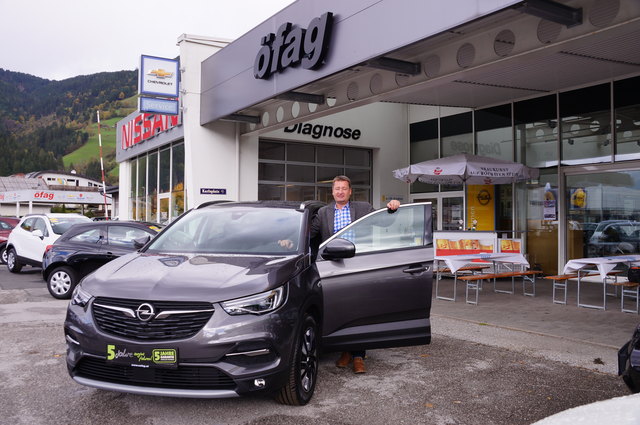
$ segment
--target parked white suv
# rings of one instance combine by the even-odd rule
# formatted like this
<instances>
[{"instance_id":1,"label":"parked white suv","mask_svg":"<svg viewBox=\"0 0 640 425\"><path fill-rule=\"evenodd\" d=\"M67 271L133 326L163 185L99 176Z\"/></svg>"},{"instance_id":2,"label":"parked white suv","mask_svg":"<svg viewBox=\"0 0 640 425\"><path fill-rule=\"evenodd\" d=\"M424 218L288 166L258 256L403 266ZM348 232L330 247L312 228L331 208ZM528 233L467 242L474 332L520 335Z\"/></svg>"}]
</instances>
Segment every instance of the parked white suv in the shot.
<instances>
[{"instance_id":1,"label":"parked white suv","mask_svg":"<svg viewBox=\"0 0 640 425\"><path fill-rule=\"evenodd\" d=\"M14 228L9 236L6 247L7 257L7 266L10 272L18 274L24 265L29 265L41 267L44 252L47 246L52 244L56 240L67 230L75 224L86 222L92 222L89 218L79 214L64 213L52 214L31 214L26 216L21 219L18 225Z\"/></svg>"}]
</instances>

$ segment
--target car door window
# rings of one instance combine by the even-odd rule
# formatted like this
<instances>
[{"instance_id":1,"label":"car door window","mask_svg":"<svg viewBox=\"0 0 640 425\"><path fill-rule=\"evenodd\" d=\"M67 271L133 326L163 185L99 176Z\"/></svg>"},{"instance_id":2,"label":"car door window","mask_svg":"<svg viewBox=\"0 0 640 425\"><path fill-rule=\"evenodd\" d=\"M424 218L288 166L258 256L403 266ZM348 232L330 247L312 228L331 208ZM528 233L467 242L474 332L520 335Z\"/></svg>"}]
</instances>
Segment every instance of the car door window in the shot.
<instances>
[{"instance_id":1,"label":"car door window","mask_svg":"<svg viewBox=\"0 0 640 425\"><path fill-rule=\"evenodd\" d=\"M431 231L425 228L425 214L423 205L404 205L392 214L385 209L379 210L355 222L338 232L334 237L347 239L353 242L356 247L356 254L375 252L396 249L419 247L432 243Z\"/></svg>"},{"instance_id":2,"label":"car door window","mask_svg":"<svg viewBox=\"0 0 640 425\"><path fill-rule=\"evenodd\" d=\"M134 243L135 239L144 238L142 237L150 236L150 234L144 230L126 226L109 226L108 231L108 244L111 245L116 246L133 248L135 247Z\"/></svg>"},{"instance_id":3,"label":"car door window","mask_svg":"<svg viewBox=\"0 0 640 425\"><path fill-rule=\"evenodd\" d=\"M20 227L24 230L28 232L30 232L35 229L34 228L33 229L36 218L32 218L25 220Z\"/></svg>"},{"instance_id":4,"label":"car door window","mask_svg":"<svg viewBox=\"0 0 640 425\"><path fill-rule=\"evenodd\" d=\"M39 230L42 232L43 236L48 237L49 235L45 221L41 218L36 218L32 231Z\"/></svg>"},{"instance_id":5,"label":"car door window","mask_svg":"<svg viewBox=\"0 0 640 425\"><path fill-rule=\"evenodd\" d=\"M85 231L74 236L68 239L71 242L93 243L95 244L99 243L101 239L101 229L92 229Z\"/></svg>"}]
</instances>

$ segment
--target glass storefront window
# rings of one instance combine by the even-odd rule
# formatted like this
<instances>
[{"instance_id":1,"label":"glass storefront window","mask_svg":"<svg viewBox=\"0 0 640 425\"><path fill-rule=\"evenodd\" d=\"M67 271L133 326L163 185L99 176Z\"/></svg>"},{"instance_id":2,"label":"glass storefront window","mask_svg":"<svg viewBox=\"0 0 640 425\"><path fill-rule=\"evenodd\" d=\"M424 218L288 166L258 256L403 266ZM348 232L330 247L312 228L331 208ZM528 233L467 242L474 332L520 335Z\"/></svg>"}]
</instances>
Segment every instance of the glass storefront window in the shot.
<instances>
[{"instance_id":1,"label":"glass storefront window","mask_svg":"<svg viewBox=\"0 0 640 425\"><path fill-rule=\"evenodd\" d=\"M310 145L300 144L291 143L286 146L287 156L287 161L306 162L315 162L315 156L314 147Z\"/></svg>"},{"instance_id":2,"label":"glass storefront window","mask_svg":"<svg viewBox=\"0 0 640 425\"><path fill-rule=\"evenodd\" d=\"M170 184L170 176L171 178L170 169L171 162L170 159L170 149L165 149L160 152L159 180L159 192L162 193L170 192L171 189Z\"/></svg>"},{"instance_id":3,"label":"glass storefront window","mask_svg":"<svg viewBox=\"0 0 640 425\"><path fill-rule=\"evenodd\" d=\"M637 77L614 82L614 103L616 127L616 142L615 161L632 160L640 158L640 99L637 94L640 93L640 77Z\"/></svg>"},{"instance_id":4,"label":"glass storefront window","mask_svg":"<svg viewBox=\"0 0 640 425\"><path fill-rule=\"evenodd\" d=\"M178 216L184 212L186 203L185 198L184 182L185 174L184 167L185 161L184 144L180 143L159 151L153 151L130 161L131 175L130 217L135 220L142 220L163 223Z\"/></svg>"},{"instance_id":5,"label":"glass storefront window","mask_svg":"<svg viewBox=\"0 0 640 425\"><path fill-rule=\"evenodd\" d=\"M565 165L572 165L602 162L610 162L612 158L613 146L611 132L611 101L610 84L603 84L559 94L559 107L561 122L562 158L561 163Z\"/></svg>"},{"instance_id":6,"label":"glass storefront window","mask_svg":"<svg viewBox=\"0 0 640 425\"><path fill-rule=\"evenodd\" d=\"M354 166L369 167L371 166L371 151L362 149L353 149L345 148L345 165L350 166L350 165Z\"/></svg>"},{"instance_id":7,"label":"glass storefront window","mask_svg":"<svg viewBox=\"0 0 640 425\"><path fill-rule=\"evenodd\" d=\"M513 137L512 128L511 105L507 104L491 108L483 109L475 111L474 119L474 123L476 135L476 151L477 155L513 161Z\"/></svg>"},{"instance_id":8,"label":"glass storefront window","mask_svg":"<svg viewBox=\"0 0 640 425\"><path fill-rule=\"evenodd\" d=\"M158 153L154 152L148 155L148 198L149 196L148 220L152 222L158 222L158 214L157 212L158 208L157 204L158 200Z\"/></svg>"},{"instance_id":9,"label":"glass storefront window","mask_svg":"<svg viewBox=\"0 0 640 425\"><path fill-rule=\"evenodd\" d=\"M262 159L272 160L276 160L285 161L285 143L269 142L261 142L259 145L259 157Z\"/></svg>"},{"instance_id":10,"label":"glass storefront window","mask_svg":"<svg viewBox=\"0 0 640 425\"><path fill-rule=\"evenodd\" d=\"M301 201L317 199L327 203L332 201L331 184L334 177L338 175L346 175L352 180L353 194L352 199L370 201L371 185L371 150L320 145L260 140L259 145L258 178L258 200L286 200Z\"/></svg>"},{"instance_id":11,"label":"glass storefront window","mask_svg":"<svg viewBox=\"0 0 640 425\"><path fill-rule=\"evenodd\" d=\"M130 175L131 179L130 180L130 195L129 199L130 201L131 217L135 218L137 213L137 208L136 204L137 200L136 189L137 191L137 159L130 160L130 168L131 166Z\"/></svg>"},{"instance_id":12,"label":"glass storefront window","mask_svg":"<svg viewBox=\"0 0 640 425\"><path fill-rule=\"evenodd\" d=\"M460 114L444 117L440 119L440 128L442 147L441 152L443 157L464 153L473 154L473 139L472 112L466 112Z\"/></svg>"},{"instance_id":13,"label":"glass storefront window","mask_svg":"<svg viewBox=\"0 0 640 425\"><path fill-rule=\"evenodd\" d=\"M410 125L410 164L413 164L429 160L436 159L439 157L438 140L439 142L438 119L433 119L425 121L414 123ZM422 182L417 181L412 183L410 189L411 193L435 192L438 191L438 185L427 184Z\"/></svg>"},{"instance_id":14,"label":"glass storefront window","mask_svg":"<svg viewBox=\"0 0 640 425\"><path fill-rule=\"evenodd\" d=\"M258 184L258 199L263 200L280 200L284 199L284 185L278 185Z\"/></svg>"},{"instance_id":15,"label":"glass storefront window","mask_svg":"<svg viewBox=\"0 0 640 425\"><path fill-rule=\"evenodd\" d=\"M514 117L516 144L516 161L531 167L540 168L558 166L558 146L557 101L556 94L514 103Z\"/></svg>"},{"instance_id":16,"label":"glass storefront window","mask_svg":"<svg viewBox=\"0 0 640 425\"><path fill-rule=\"evenodd\" d=\"M172 191L171 196L172 218L176 218L185 211L184 171L185 159L184 144L172 145L172 154L171 179Z\"/></svg>"},{"instance_id":17,"label":"glass storefront window","mask_svg":"<svg viewBox=\"0 0 640 425\"><path fill-rule=\"evenodd\" d=\"M315 199L315 187L313 186L289 185L286 189L286 199L292 201L306 201Z\"/></svg>"},{"instance_id":18,"label":"glass storefront window","mask_svg":"<svg viewBox=\"0 0 640 425\"><path fill-rule=\"evenodd\" d=\"M524 230L526 235L526 250L529 262L532 266L536 265L549 274L555 274L558 269L558 229L559 221L558 198L558 168L554 167L540 170L540 176L537 184L518 183L519 211L523 211L527 214L519 214L518 230Z\"/></svg>"},{"instance_id":19,"label":"glass storefront window","mask_svg":"<svg viewBox=\"0 0 640 425\"><path fill-rule=\"evenodd\" d=\"M344 164L344 152L343 148L327 146L317 146L317 162L327 164Z\"/></svg>"},{"instance_id":20,"label":"glass storefront window","mask_svg":"<svg viewBox=\"0 0 640 425\"><path fill-rule=\"evenodd\" d=\"M287 182L298 182L315 183L315 167L312 165L299 165L289 164L287 167Z\"/></svg>"},{"instance_id":21,"label":"glass storefront window","mask_svg":"<svg viewBox=\"0 0 640 425\"><path fill-rule=\"evenodd\" d=\"M138 159L138 170L137 199L137 203L138 207L137 214L134 216L136 220L146 220L147 202L147 195L146 191L147 183L147 156Z\"/></svg>"},{"instance_id":22,"label":"glass storefront window","mask_svg":"<svg viewBox=\"0 0 640 425\"><path fill-rule=\"evenodd\" d=\"M614 171L566 176L566 203L568 220L567 229L568 259L640 253L640 171Z\"/></svg>"}]
</instances>

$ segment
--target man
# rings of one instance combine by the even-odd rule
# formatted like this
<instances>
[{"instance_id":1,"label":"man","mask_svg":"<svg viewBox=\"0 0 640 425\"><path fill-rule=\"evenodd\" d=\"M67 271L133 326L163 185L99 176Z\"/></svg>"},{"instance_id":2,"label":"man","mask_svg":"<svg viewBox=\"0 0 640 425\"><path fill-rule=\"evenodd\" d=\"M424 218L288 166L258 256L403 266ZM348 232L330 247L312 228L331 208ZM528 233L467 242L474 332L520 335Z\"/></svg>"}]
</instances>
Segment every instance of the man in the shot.
<instances>
[{"instance_id":1,"label":"man","mask_svg":"<svg viewBox=\"0 0 640 425\"><path fill-rule=\"evenodd\" d=\"M355 201L349 201L352 194L351 180L348 177L341 175L333 178L332 194L335 201L319 209L311 225L311 236L314 237L320 234L321 241L324 241L337 232L352 222L375 210L369 202ZM335 365L340 368L346 368L353 360L353 367L354 373L366 373L364 362L365 350L359 351L343 352ZM391 200L387 205L388 209L394 211L399 208L400 202L396 200Z\"/></svg>"}]
</instances>

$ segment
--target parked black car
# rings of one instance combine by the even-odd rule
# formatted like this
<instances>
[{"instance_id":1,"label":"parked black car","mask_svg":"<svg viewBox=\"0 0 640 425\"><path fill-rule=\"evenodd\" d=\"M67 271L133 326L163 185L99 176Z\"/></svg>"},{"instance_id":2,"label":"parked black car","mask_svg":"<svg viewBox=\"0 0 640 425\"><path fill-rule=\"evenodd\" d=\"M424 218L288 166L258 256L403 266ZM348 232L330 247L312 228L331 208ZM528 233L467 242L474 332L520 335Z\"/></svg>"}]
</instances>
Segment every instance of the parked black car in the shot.
<instances>
[{"instance_id":1,"label":"parked black car","mask_svg":"<svg viewBox=\"0 0 640 425\"><path fill-rule=\"evenodd\" d=\"M79 281L88 274L112 260L140 248L160 231L162 226L154 223L127 221L104 221L100 222L91 222L75 225L56 240L53 245L47 247L43 256L42 275L52 296L59 299L70 298L72 291Z\"/></svg>"},{"instance_id":2,"label":"parked black car","mask_svg":"<svg viewBox=\"0 0 640 425\"><path fill-rule=\"evenodd\" d=\"M83 280L74 291L65 322L68 370L72 378L81 384L102 389L150 395L207 398L231 397L243 394L272 392L281 403L304 406L312 397L317 379L319 350L334 351L428 344L431 337L430 316L433 256L430 203L404 204L391 216L386 209L374 212L348 226L318 247L310 237L310 222L320 203L262 202L248 203L221 203L203 206L183 214L141 250L114 260Z\"/></svg>"},{"instance_id":3,"label":"parked black car","mask_svg":"<svg viewBox=\"0 0 640 425\"><path fill-rule=\"evenodd\" d=\"M640 392L640 325L638 325L629 341L619 350L618 357L618 373L623 379L625 383L634 394Z\"/></svg>"}]
</instances>

